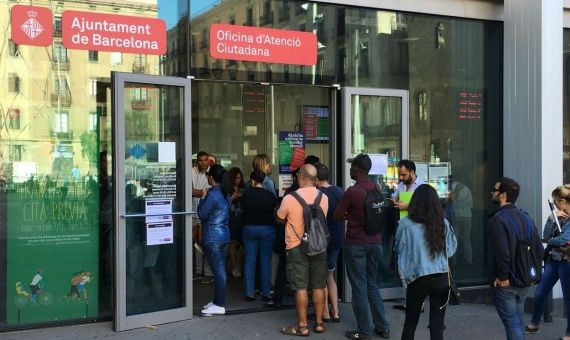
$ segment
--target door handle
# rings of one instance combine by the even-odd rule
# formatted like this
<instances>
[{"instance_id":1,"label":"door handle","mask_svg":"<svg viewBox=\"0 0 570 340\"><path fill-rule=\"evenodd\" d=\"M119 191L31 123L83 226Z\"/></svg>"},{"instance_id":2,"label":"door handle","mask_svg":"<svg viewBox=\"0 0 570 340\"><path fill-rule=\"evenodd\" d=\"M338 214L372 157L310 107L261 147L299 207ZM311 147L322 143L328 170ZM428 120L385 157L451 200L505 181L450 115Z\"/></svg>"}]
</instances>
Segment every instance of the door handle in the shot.
<instances>
[{"instance_id":1,"label":"door handle","mask_svg":"<svg viewBox=\"0 0 570 340\"><path fill-rule=\"evenodd\" d=\"M172 215L194 215L197 213L193 212L171 212L173 213L157 214L124 214L119 216L122 218L128 218L147 217L159 216Z\"/></svg>"}]
</instances>

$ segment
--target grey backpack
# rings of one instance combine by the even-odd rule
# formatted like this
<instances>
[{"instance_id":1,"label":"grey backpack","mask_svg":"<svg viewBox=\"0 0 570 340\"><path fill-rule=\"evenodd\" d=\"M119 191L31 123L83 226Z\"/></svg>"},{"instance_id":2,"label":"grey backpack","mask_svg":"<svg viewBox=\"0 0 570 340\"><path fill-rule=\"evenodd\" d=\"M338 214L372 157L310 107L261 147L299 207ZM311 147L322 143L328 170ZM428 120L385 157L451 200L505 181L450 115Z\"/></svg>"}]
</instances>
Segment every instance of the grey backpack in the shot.
<instances>
[{"instance_id":1,"label":"grey backpack","mask_svg":"<svg viewBox=\"0 0 570 340\"><path fill-rule=\"evenodd\" d=\"M303 210L305 229L303 237L299 237L293 227L292 230L301 242L301 251L310 256L314 256L326 252L330 236L325 215L320 205L320 202L323 194L319 191L314 203L308 205L306 202L297 192L291 192L291 195L296 198L301 205Z\"/></svg>"}]
</instances>

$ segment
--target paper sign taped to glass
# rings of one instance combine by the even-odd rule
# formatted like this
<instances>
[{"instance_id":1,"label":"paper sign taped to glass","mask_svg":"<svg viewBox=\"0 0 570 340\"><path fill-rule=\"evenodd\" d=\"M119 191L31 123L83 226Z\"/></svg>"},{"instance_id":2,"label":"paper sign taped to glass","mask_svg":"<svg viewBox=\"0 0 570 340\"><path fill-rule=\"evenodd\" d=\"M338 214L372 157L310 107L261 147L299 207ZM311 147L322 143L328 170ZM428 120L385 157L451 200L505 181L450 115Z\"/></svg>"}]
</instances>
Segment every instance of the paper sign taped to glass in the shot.
<instances>
[{"instance_id":1,"label":"paper sign taped to glass","mask_svg":"<svg viewBox=\"0 0 570 340\"><path fill-rule=\"evenodd\" d=\"M372 166L369 172L369 175L384 175L384 177L387 173L388 163L388 154L368 154L371 160L372 164Z\"/></svg>"},{"instance_id":2,"label":"paper sign taped to glass","mask_svg":"<svg viewBox=\"0 0 570 340\"><path fill-rule=\"evenodd\" d=\"M173 221L158 223L147 223L146 226L147 231L146 235L147 243L146 241L147 246L155 245L168 244L173 243Z\"/></svg>"}]
</instances>

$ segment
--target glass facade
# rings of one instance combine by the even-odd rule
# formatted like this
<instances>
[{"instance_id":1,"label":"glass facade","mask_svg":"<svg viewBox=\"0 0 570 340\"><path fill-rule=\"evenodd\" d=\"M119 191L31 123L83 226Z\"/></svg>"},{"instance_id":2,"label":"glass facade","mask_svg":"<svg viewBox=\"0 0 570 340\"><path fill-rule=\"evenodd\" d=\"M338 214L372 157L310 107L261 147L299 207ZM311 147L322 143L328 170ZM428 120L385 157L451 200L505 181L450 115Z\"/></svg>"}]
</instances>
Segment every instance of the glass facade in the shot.
<instances>
[{"instance_id":1,"label":"glass facade","mask_svg":"<svg viewBox=\"0 0 570 340\"><path fill-rule=\"evenodd\" d=\"M457 281L466 286L485 282L485 217L491 205L488 193L492 180L502 174L502 23L295 1L257 0L186 0L64 1L36 0L32 4L50 9L53 14L53 43L45 48L14 44L9 33L0 37L0 240L0 329L61 321L109 319L112 315L113 259L113 201L112 197L111 92L110 76L112 71L196 77L192 84L192 153L202 150L215 154L222 165L249 171L254 154L267 153L274 167L280 163L279 132L308 131L306 127L316 124L313 137L305 139L306 153L318 155L323 163L331 165L331 140L351 131L331 130L349 112L342 112L332 85L409 90L409 158L420 163L450 163L446 184L453 204L448 204L448 215L460 227L460 251L455 260ZM162 56L69 49L62 45L62 13L69 10L164 19L167 29L167 52ZM318 39L316 65L304 66L213 59L209 52L209 25L219 23L314 32ZM126 113L129 141L146 141L156 127L148 124L154 111L153 88L135 87L129 90ZM362 134L373 136L377 132L397 137L400 127L390 101L360 102L363 111L383 113L360 116ZM18 2L0 0L0 24L10 28L10 9ZM372 151L380 153L397 146L368 138ZM151 291L159 286L158 279L143 277L134 261L133 269ZM274 171L273 180L280 186L278 171ZM569 136L567 115L565 115L565 136ZM163 308L180 304L175 298ZM147 305L131 312L152 310ZM175 274L165 271L162 280ZM319 117L312 123L310 112ZM393 163L401 156L394 154Z\"/></svg>"},{"instance_id":2,"label":"glass facade","mask_svg":"<svg viewBox=\"0 0 570 340\"><path fill-rule=\"evenodd\" d=\"M456 274L458 282L465 285L484 283L486 279L486 214L493 208L488 192L492 181L502 173L502 95L503 31L501 23L359 8L348 8L335 5L292 1L190 1L190 72L200 79L288 83L401 89L409 91L409 158L427 167L430 162L449 165L444 181L447 200L445 204L449 219L455 221L460 239L459 254L452 260L457 265ZM318 37L316 66L285 65L215 59L210 56L209 27L213 22L312 32ZM390 105L390 100L371 104L361 110L370 110L375 113L362 118L361 122L366 128L365 134L400 135L401 126L391 110L381 107ZM377 145L367 152L382 153L393 148L389 141L377 139ZM256 147L252 149L270 154L277 151L269 145L265 148ZM192 115L200 115L207 110L217 110L211 106L203 109L195 108ZM208 142L201 138L194 143L195 152L199 149ZM431 178L431 183L437 187L440 178ZM391 160L395 164L400 156L394 154ZM302 126L301 117L297 116L297 126ZM292 112L300 112L300 103ZM222 115L232 111L221 110Z\"/></svg>"}]
</instances>

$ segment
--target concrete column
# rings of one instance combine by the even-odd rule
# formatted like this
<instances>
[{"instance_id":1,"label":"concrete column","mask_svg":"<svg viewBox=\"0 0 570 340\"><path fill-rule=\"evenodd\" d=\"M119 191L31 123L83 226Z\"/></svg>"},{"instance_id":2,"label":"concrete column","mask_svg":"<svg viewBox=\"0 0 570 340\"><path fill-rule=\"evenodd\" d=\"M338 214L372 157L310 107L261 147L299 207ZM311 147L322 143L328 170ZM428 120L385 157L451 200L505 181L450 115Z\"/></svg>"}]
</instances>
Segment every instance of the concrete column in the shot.
<instances>
[{"instance_id":1,"label":"concrete column","mask_svg":"<svg viewBox=\"0 0 570 340\"><path fill-rule=\"evenodd\" d=\"M549 213L547 201L553 188L562 184L563 151L562 146L563 99L562 94L563 49L562 44L563 11L562 0L504 0L504 7L504 145L504 176L515 178L521 185L521 195L517 203L522 208L528 211L541 229Z\"/></svg>"}]
</instances>

